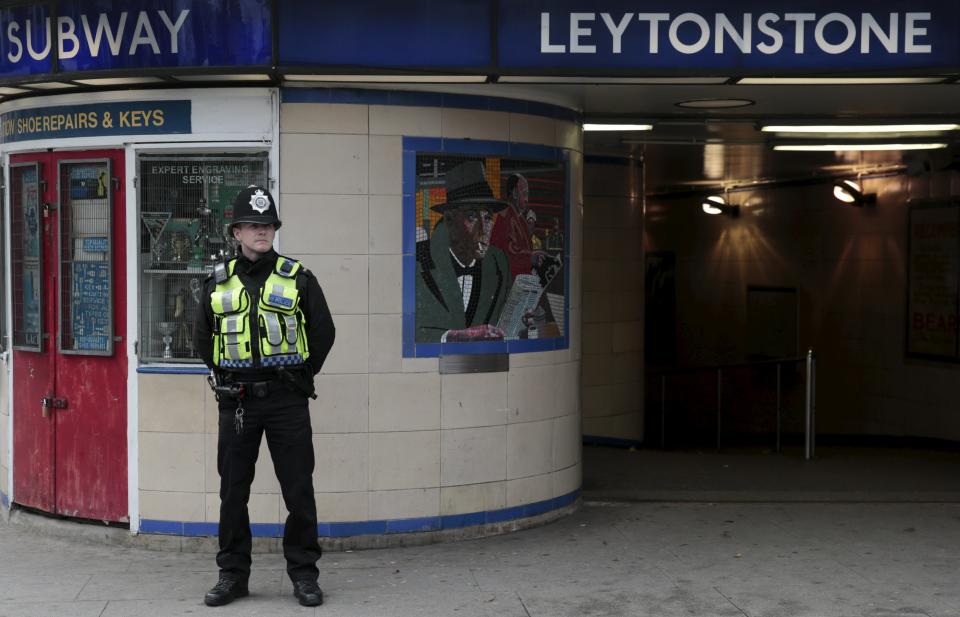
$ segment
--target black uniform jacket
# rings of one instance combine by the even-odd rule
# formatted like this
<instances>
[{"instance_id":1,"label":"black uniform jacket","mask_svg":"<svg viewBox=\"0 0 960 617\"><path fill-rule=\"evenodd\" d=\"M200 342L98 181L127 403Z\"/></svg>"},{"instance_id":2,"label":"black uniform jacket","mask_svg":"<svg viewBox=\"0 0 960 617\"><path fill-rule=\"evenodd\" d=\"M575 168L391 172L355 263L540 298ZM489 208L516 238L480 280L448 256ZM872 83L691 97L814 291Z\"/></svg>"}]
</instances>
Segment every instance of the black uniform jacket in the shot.
<instances>
[{"instance_id":1,"label":"black uniform jacket","mask_svg":"<svg viewBox=\"0 0 960 617\"><path fill-rule=\"evenodd\" d=\"M310 355L307 362L311 377L320 371L335 339L335 329L330 312L320 285L314 275L302 266L296 277L296 284L300 294L300 306L304 316ZM216 321L210 302L210 296L216 285L212 275L205 280L201 301L201 310L197 311L194 333L195 349L208 367L213 368L213 337ZM251 261L241 254L237 260L235 270L253 302L275 266L278 255L272 250L255 261ZM276 377L276 368L242 369L243 378L255 381L270 379ZM259 357L258 346L259 329L257 323L252 323L251 340L255 359Z\"/></svg>"}]
</instances>

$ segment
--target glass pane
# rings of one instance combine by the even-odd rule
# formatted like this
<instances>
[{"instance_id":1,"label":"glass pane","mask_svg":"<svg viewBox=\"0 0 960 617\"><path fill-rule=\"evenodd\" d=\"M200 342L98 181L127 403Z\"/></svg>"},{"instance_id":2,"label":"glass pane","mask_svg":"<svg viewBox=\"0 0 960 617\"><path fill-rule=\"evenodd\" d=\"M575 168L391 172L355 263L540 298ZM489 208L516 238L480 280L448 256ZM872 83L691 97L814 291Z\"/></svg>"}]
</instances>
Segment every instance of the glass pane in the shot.
<instances>
[{"instance_id":1,"label":"glass pane","mask_svg":"<svg viewBox=\"0 0 960 617\"><path fill-rule=\"evenodd\" d=\"M235 247L226 227L232 215L232 200L240 190L252 184L266 185L268 181L267 152L253 154L196 156L186 155L141 156L138 162L139 209L141 225L140 244L141 308L139 345L141 361L199 361L192 344L192 332L195 313L199 306L202 283L217 261L234 257Z\"/></svg>"},{"instance_id":2,"label":"glass pane","mask_svg":"<svg viewBox=\"0 0 960 617\"><path fill-rule=\"evenodd\" d=\"M112 293L111 177L109 161L60 163L59 183L60 206L59 219L60 257L60 318L59 347L62 352L92 355L107 355L111 353L113 336Z\"/></svg>"},{"instance_id":3,"label":"glass pane","mask_svg":"<svg viewBox=\"0 0 960 617\"><path fill-rule=\"evenodd\" d=\"M41 218L39 172L37 165L11 167L10 174L12 256L13 318L13 346L19 349L41 351L42 306L41 297L42 263L41 238Z\"/></svg>"}]
</instances>

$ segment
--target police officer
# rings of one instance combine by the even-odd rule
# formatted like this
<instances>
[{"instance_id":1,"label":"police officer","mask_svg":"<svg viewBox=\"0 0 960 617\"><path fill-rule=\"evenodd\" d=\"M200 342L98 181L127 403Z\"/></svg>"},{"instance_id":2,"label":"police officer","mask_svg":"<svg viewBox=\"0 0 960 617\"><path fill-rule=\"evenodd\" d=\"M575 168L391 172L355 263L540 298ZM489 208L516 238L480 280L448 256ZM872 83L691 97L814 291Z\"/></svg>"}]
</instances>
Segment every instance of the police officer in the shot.
<instances>
[{"instance_id":1,"label":"police officer","mask_svg":"<svg viewBox=\"0 0 960 617\"><path fill-rule=\"evenodd\" d=\"M263 187L251 186L236 195L230 229L239 246L240 256L217 266L204 285L201 310L197 312L194 335L196 350L212 371L211 381L219 402L218 471L221 477L218 567L220 571L219 580L203 599L208 606L224 605L248 594L252 539L247 506L261 439L265 434L288 514L282 544L295 596L303 606L318 606L323 600L316 563L321 555L317 534L317 519L312 480L314 457L307 397L313 395L313 376L319 372L334 342L335 330L325 298L317 280L300 262L277 254L273 249L275 231L281 226L273 196Z\"/></svg>"}]
</instances>

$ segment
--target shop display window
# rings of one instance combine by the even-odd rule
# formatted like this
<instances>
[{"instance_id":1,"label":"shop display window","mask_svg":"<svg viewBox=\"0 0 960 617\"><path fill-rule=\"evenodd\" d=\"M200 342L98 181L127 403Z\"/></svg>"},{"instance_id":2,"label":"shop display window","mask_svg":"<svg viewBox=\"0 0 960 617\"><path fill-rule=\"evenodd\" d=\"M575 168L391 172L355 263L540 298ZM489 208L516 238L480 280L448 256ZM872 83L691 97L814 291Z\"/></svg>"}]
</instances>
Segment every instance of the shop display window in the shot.
<instances>
[{"instance_id":1,"label":"shop display window","mask_svg":"<svg viewBox=\"0 0 960 617\"><path fill-rule=\"evenodd\" d=\"M240 190L252 184L266 185L268 181L267 152L258 153L219 155L141 155L138 160L138 196L140 227L139 254L140 291L140 312L139 357L143 362L200 362L192 341L193 322L200 305L203 281L212 271L215 263L235 257L236 247L228 228L232 214L232 200Z\"/></svg>"}]
</instances>

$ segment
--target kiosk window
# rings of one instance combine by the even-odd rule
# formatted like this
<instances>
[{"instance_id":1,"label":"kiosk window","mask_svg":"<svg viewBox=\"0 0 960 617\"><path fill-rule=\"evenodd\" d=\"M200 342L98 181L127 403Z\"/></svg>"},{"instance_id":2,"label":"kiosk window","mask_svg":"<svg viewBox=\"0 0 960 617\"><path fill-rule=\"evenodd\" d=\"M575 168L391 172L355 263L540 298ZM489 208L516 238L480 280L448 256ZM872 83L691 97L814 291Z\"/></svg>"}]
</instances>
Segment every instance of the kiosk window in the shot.
<instances>
[{"instance_id":1,"label":"kiosk window","mask_svg":"<svg viewBox=\"0 0 960 617\"><path fill-rule=\"evenodd\" d=\"M140 227L139 256L141 282L139 352L141 361L172 362L200 362L192 343L193 320L200 303L202 283L218 260L235 256L236 247L227 227L232 214L232 201L237 192L252 184L266 185L268 181L267 152L261 153L201 156L191 155L142 155L138 161L138 190Z\"/></svg>"}]
</instances>

